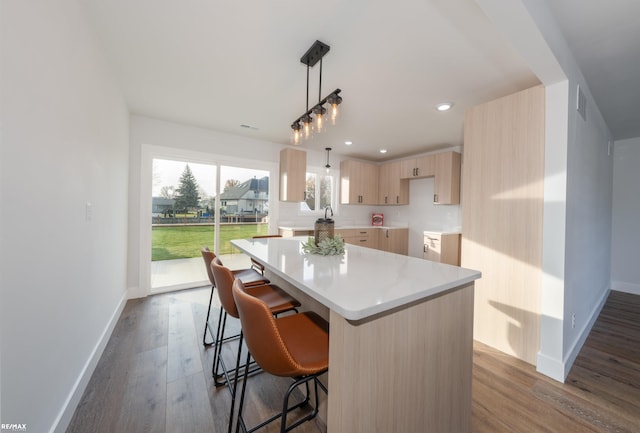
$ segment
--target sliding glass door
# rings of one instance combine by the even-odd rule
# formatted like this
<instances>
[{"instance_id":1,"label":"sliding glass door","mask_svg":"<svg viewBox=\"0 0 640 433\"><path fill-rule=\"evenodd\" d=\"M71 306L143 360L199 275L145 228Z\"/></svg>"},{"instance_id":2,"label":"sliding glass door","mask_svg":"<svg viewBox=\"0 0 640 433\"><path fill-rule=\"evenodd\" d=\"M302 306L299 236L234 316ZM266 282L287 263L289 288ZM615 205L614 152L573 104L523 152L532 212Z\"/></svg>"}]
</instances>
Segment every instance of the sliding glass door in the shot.
<instances>
[{"instance_id":1,"label":"sliding glass door","mask_svg":"<svg viewBox=\"0 0 640 433\"><path fill-rule=\"evenodd\" d=\"M152 169L151 255L151 293L208 285L208 279L200 251L206 245L219 256L225 265L233 269L250 266L248 258L232 247L230 240L267 234L269 218L269 171L249 168L238 165L210 164L184 160L153 158Z\"/></svg>"},{"instance_id":2,"label":"sliding glass door","mask_svg":"<svg viewBox=\"0 0 640 433\"><path fill-rule=\"evenodd\" d=\"M191 162L153 158L152 187L151 292L162 291L172 288L178 289L200 285L208 280L202 260L200 251L202 247L209 246L213 251L215 243L214 207L216 191L217 167L214 165Z\"/></svg>"}]
</instances>

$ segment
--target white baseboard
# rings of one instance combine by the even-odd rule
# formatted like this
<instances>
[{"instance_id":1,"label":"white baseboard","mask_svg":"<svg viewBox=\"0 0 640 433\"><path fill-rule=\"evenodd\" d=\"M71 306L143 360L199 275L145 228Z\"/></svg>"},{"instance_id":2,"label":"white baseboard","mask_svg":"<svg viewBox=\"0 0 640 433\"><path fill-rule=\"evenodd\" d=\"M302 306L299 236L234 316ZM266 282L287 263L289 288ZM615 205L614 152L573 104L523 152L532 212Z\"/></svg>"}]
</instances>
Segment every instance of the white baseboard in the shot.
<instances>
[{"instance_id":1,"label":"white baseboard","mask_svg":"<svg viewBox=\"0 0 640 433\"><path fill-rule=\"evenodd\" d=\"M610 292L610 288L607 288L592 311L588 320L580 331L579 336L565 357L564 363L565 367L565 374L564 372L565 380L577 357L600 313L605 304Z\"/></svg>"},{"instance_id":2,"label":"white baseboard","mask_svg":"<svg viewBox=\"0 0 640 433\"><path fill-rule=\"evenodd\" d=\"M77 406L99 361L124 308L128 298L128 293L125 291L122 296L103 332L83 368L51 429L49 433L65 433Z\"/></svg>"},{"instance_id":3,"label":"white baseboard","mask_svg":"<svg viewBox=\"0 0 640 433\"><path fill-rule=\"evenodd\" d=\"M612 290L623 292L640 295L640 284L636 284L632 283L617 281L612 281Z\"/></svg>"},{"instance_id":4,"label":"white baseboard","mask_svg":"<svg viewBox=\"0 0 640 433\"><path fill-rule=\"evenodd\" d=\"M580 331L577 338L562 360L556 358L552 358L539 352L537 358L536 370L541 373L555 380L563 383L568 375L581 349L606 302L610 290L608 287L604 292L592 311L588 320Z\"/></svg>"}]
</instances>

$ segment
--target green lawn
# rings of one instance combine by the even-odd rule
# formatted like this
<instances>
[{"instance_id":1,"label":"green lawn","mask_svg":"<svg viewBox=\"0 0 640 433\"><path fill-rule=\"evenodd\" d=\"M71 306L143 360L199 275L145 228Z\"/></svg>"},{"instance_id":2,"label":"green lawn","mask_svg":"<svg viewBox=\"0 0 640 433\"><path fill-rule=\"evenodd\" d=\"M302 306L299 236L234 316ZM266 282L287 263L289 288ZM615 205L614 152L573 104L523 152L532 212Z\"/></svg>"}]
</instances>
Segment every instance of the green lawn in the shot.
<instances>
[{"instance_id":1,"label":"green lawn","mask_svg":"<svg viewBox=\"0 0 640 433\"><path fill-rule=\"evenodd\" d=\"M201 256L200 250L204 246L208 246L213 250L215 244L214 233L214 226L168 226L152 227L152 261L197 257ZM248 224L221 224L220 229L220 254L232 254L232 247L229 241L233 239L249 238L256 235L268 235L268 224Z\"/></svg>"}]
</instances>

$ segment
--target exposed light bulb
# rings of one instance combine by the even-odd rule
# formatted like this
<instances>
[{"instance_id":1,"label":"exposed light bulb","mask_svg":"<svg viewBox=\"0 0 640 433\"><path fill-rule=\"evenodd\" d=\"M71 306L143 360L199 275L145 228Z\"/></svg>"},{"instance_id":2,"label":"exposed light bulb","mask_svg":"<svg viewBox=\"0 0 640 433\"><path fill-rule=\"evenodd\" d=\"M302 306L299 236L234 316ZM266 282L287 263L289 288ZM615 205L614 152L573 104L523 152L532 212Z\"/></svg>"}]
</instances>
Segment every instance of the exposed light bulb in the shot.
<instances>
[{"instance_id":1,"label":"exposed light bulb","mask_svg":"<svg viewBox=\"0 0 640 433\"><path fill-rule=\"evenodd\" d=\"M312 119L310 115L306 114L301 119L303 123L304 135L305 139L307 139L310 137L312 130Z\"/></svg>"},{"instance_id":2,"label":"exposed light bulb","mask_svg":"<svg viewBox=\"0 0 640 433\"><path fill-rule=\"evenodd\" d=\"M336 94L334 93L328 96L327 98L327 102L331 105L331 116L332 124L335 125L335 122L337 117L339 113L338 109L338 105L342 102L342 98Z\"/></svg>"},{"instance_id":3,"label":"exposed light bulb","mask_svg":"<svg viewBox=\"0 0 640 433\"><path fill-rule=\"evenodd\" d=\"M323 129L324 125L324 114L325 114L327 110L323 107L320 105L318 105L313 108L313 112L315 115L315 131L319 133L321 133Z\"/></svg>"},{"instance_id":4,"label":"exposed light bulb","mask_svg":"<svg viewBox=\"0 0 640 433\"><path fill-rule=\"evenodd\" d=\"M301 136L301 128L302 128L299 122L300 121L296 121L291 125L292 131L293 129L292 135L292 139L293 143L297 145L299 143Z\"/></svg>"}]
</instances>

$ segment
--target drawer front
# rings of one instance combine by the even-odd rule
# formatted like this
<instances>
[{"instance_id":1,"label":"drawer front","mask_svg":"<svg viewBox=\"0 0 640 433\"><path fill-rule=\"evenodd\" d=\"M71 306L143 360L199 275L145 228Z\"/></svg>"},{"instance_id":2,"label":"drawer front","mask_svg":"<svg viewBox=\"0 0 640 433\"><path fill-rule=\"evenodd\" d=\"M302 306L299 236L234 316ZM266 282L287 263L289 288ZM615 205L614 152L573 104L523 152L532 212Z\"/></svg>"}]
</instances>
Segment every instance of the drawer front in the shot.
<instances>
[{"instance_id":1,"label":"drawer front","mask_svg":"<svg viewBox=\"0 0 640 433\"><path fill-rule=\"evenodd\" d=\"M350 238L359 237L357 238L367 237L371 234L371 230L367 229L339 229L341 230L336 230L335 233L340 235L343 239Z\"/></svg>"}]
</instances>

